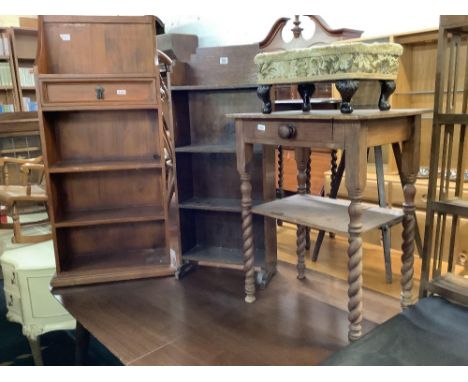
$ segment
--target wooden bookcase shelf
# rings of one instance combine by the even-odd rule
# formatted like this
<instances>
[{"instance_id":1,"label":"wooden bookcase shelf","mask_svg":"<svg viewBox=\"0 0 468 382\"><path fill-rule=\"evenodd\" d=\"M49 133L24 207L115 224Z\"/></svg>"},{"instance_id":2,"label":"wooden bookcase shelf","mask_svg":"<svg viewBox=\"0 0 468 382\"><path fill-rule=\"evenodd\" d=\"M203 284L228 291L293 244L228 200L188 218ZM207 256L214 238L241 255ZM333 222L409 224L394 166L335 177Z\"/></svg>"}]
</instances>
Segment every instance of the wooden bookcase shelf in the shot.
<instances>
[{"instance_id":1,"label":"wooden bookcase shelf","mask_svg":"<svg viewBox=\"0 0 468 382\"><path fill-rule=\"evenodd\" d=\"M37 73L40 104L39 114L46 167L47 184L51 200L50 213L56 253L57 274L52 283L54 287L103 282L175 274L175 265L169 254L166 170L163 160L164 144L158 67L154 65L155 49L155 17L75 17L45 16L39 18L40 31ZM94 44L111 45L112 49L96 49ZM91 43L88 35L94 36Z\"/></svg>"},{"instance_id":2,"label":"wooden bookcase shelf","mask_svg":"<svg viewBox=\"0 0 468 382\"><path fill-rule=\"evenodd\" d=\"M243 270L240 181L236 166L235 133L233 121L226 118L226 114L233 112L251 112L262 107L256 95L256 83L252 81L256 69L253 61L254 53L259 51L258 45L247 46L215 48L198 48L186 67L193 77L185 83L179 82L171 88L174 120L174 134L177 170L177 189L179 204L179 223L181 235L181 257L184 264L193 262L203 265ZM254 217L253 228L256 235L258 252L256 258L257 281L264 286L275 269L276 249L275 222L268 218ZM263 183L265 168L274 168L274 152L272 148L264 157L267 163L263 163L261 153L256 149L254 156L253 172L254 192L253 196L255 200L271 199L275 196L273 171L267 182ZM217 66L211 63L216 55L238 57L244 64L226 68L219 65L219 57Z\"/></svg>"}]
</instances>

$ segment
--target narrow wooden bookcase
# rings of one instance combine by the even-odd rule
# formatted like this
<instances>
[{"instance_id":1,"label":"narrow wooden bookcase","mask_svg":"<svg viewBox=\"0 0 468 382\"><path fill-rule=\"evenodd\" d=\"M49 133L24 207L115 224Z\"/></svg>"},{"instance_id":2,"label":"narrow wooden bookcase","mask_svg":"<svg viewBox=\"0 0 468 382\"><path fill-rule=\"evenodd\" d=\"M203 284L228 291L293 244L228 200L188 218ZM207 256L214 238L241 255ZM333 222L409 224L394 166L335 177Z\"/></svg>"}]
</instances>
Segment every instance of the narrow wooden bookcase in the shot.
<instances>
[{"instance_id":1,"label":"narrow wooden bookcase","mask_svg":"<svg viewBox=\"0 0 468 382\"><path fill-rule=\"evenodd\" d=\"M259 109L261 105L256 95L254 55L259 51L258 44L242 46L199 48L187 64L176 61L175 70L180 74L184 68L184 81L177 82L171 89L174 119L174 135L177 166L177 185L181 239L181 258L183 263L189 265L195 263L200 265L243 270L243 262L240 183L236 165L235 132L234 123L225 116L229 111L246 112ZM256 240L255 266L258 284L264 287L276 270L276 248L275 223L273 219L256 216L253 222ZM255 151L253 165L254 200L275 199L274 160L274 148L267 148L263 156L260 150ZM220 60L227 60L228 64L220 64Z\"/></svg>"},{"instance_id":2,"label":"narrow wooden bookcase","mask_svg":"<svg viewBox=\"0 0 468 382\"><path fill-rule=\"evenodd\" d=\"M14 64L15 67L18 96L20 106L20 110L25 112L36 111L27 104L26 99L36 103L36 88L33 82L25 84L22 81L22 76L21 71L32 71L36 57L37 37L37 30L32 28L20 28L12 27L10 30Z\"/></svg>"},{"instance_id":3,"label":"narrow wooden bookcase","mask_svg":"<svg viewBox=\"0 0 468 382\"><path fill-rule=\"evenodd\" d=\"M44 151L47 185L50 198L50 214L56 257L57 273L51 284L55 287L149 277L175 274L177 260L170 255L168 240L169 235L166 181L159 73L156 64L155 17L133 17L39 16L39 39L36 69L41 138Z\"/></svg>"},{"instance_id":4,"label":"narrow wooden bookcase","mask_svg":"<svg viewBox=\"0 0 468 382\"><path fill-rule=\"evenodd\" d=\"M3 84L3 81L0 81L0 105L13 105L13 111L21 111L18 95L16 89L16 75L14 62L14 58L12 53L10 28L0 28L0 44L2 44L2 48L0 52L0 66L5 68L6 70L0 68L0 77L7 77L11 80L11 84Z\"/></svg>"}]
</instances>

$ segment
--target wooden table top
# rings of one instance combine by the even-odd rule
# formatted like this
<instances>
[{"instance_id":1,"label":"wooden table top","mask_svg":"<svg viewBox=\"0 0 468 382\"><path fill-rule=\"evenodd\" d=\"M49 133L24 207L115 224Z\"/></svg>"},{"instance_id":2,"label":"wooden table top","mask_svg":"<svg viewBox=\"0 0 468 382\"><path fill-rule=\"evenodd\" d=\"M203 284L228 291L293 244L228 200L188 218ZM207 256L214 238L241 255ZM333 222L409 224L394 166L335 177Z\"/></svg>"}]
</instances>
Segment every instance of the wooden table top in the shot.
<instances>
[{"instance_id":1,"label":"wooden table top","mask_svg":"<svg viewBox=\"0 0 468 382\"><path fill-rule=\"evenodd\" d=\"M225 115L229 118L249 120L247 119L258 120L327 120L335 120L339 121L356 120L367 120L384 119L400 117L406 117L424 114L424 113L431 112L431 109L392 109L388 111L381 111L377 109L361 109L355 110L350 114L344 114L339 110L312 110L308 112L304 112L300 110L274 112L269 114L257 113L232 113Z\"/></svg>"},{"instance_id":2,"label":"wooden table top","mask_svg":"<svg viewBox=\"0 0 468 382\"><path fill-rule=\"evenodd\" d=\"M253 304L246 304L243 299L244 273L237 271L201 267L179 281L173 278L148 279L91 286L73 287L53 290L54 295L81 324L125 364L135 365L312 365L320 363L332 353L347 344L348 323L345 297L346 283L311 271L307 272L307 279L301 282L296 279L295 267L287 264L279 264L278 273L265 290L259 291L259 299ZM391 316L399 310L398 301L370 291L364 291L364 298L370 306ZM342 305L342 310L322 302L325 297ZM364 332L368 332L375 324L364 320Z\"/></svg>"}]
</instances>

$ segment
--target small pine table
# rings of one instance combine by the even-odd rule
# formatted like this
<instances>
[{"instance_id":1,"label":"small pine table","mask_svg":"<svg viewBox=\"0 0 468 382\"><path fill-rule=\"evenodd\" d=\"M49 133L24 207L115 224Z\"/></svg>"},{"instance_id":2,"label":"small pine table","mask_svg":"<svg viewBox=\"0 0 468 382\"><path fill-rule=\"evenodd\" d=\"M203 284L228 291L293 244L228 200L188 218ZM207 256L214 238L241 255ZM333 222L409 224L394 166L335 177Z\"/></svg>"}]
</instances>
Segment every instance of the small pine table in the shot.
<instances>
[{"instance_id":1,"label":"small pine table","mask_svg":"<svg viewBox=\"0 0 468 382\"><path fill-rule=\"evenodd\" d=\"M403 308L413 304L412 289L415 224L414 212L415 182L419 167L419 153L421 114L429 110L415 109L385 110L356 110L351 114L344 114L337 110L315 110L305 113L298 111L280 112L268 114L256 113L231 114L227 116L236 120L237 164L241 182L242 225L245 279L245 302L255 302L254 257L255 248L252 225L252 213L297 224L298 279L304 278L306 246L306 227L349 235L348 257L349 283L348 295L349 325L348 337L351 342L361 337L362 307L362 233L380 226L403 223L403 232L401 280L401 304ZM298 176L298 196L269 201L253 208L251 195L252 187L248 168L252 158L254 144L295 147ZM366 185L367 148L401 142L402 155L400 171L405 199L402 211L366 205L360 202ZM311 150L318 148L341 149L346 151L346 185L350 201L338 201L306 195L306 164Z\"/></svg>"}]
</instances>

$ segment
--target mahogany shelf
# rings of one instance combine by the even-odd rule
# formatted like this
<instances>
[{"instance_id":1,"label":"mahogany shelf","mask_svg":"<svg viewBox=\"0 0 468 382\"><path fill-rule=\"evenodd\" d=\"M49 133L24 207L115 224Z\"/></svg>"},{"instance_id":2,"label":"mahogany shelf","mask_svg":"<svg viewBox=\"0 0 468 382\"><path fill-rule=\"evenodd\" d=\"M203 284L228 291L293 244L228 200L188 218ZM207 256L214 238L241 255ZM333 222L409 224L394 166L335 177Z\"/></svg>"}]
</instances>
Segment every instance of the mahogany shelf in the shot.
<instances>
[{"instance_id":1,"label":"mahogany shelf","mask_svg":"<svg viewBox=\"0 0 468 382\"><path fill-rule=\"evenodd\" d=\"M237 248L213 247L198 245L184 253L184 259L187 260L196 262L200 265L211 266L215 266L220 268L243 269L243 254L242 249ZM261 267L264 262L265 254L263 250L256 250L255 255L255 267L257 268Z\"/></svg>"},{"instance_id":2,"label":"mahogany shelf","mask_svg":"<svg viewBox=\"0 0 468 382\"><path fill-rule=\"evenodd\" d=\"M125 280L132 276L135 278L142 278L164 276L169 276L174 274L175 270L167 261L167 251L159 248L149 248L140 250L126 251L116 254L91 253L86 256L78 257L69 262L65 268L53 278L51 283L53 287L59 287L95 283L97 279L100 282L107 282Z\"/></svg>"},{"instance_id":3,"label":"mahogany shelf","mask_svg":"<svg viewBox=\"0 0 468 382\"><path fill-rule=\"evenodd\" d=\"M179 207L182 209L194 209L211 211L232 212L241 212L241 207L239 199L220 198L206 198L194 197L184 201L179 201ZM254 205L258 205L262 202L259 200L254 200L253 203Z\"/></svg>"},{"instance_id":4,"label":"mahogany shelf","mask_svg":"<svg viewBox=\"0 0 468 382\"><path fill-rule=\"evenodd\" d=\"M130 223L152 221L165 220L164 211L161 206L143 206L139 207L133 207L113 209L107 209L91 211L86 211L62 212L62 216L55 223L56 228L72 227L109 224L122 223Z\"/></svg>"}]
</instances>

